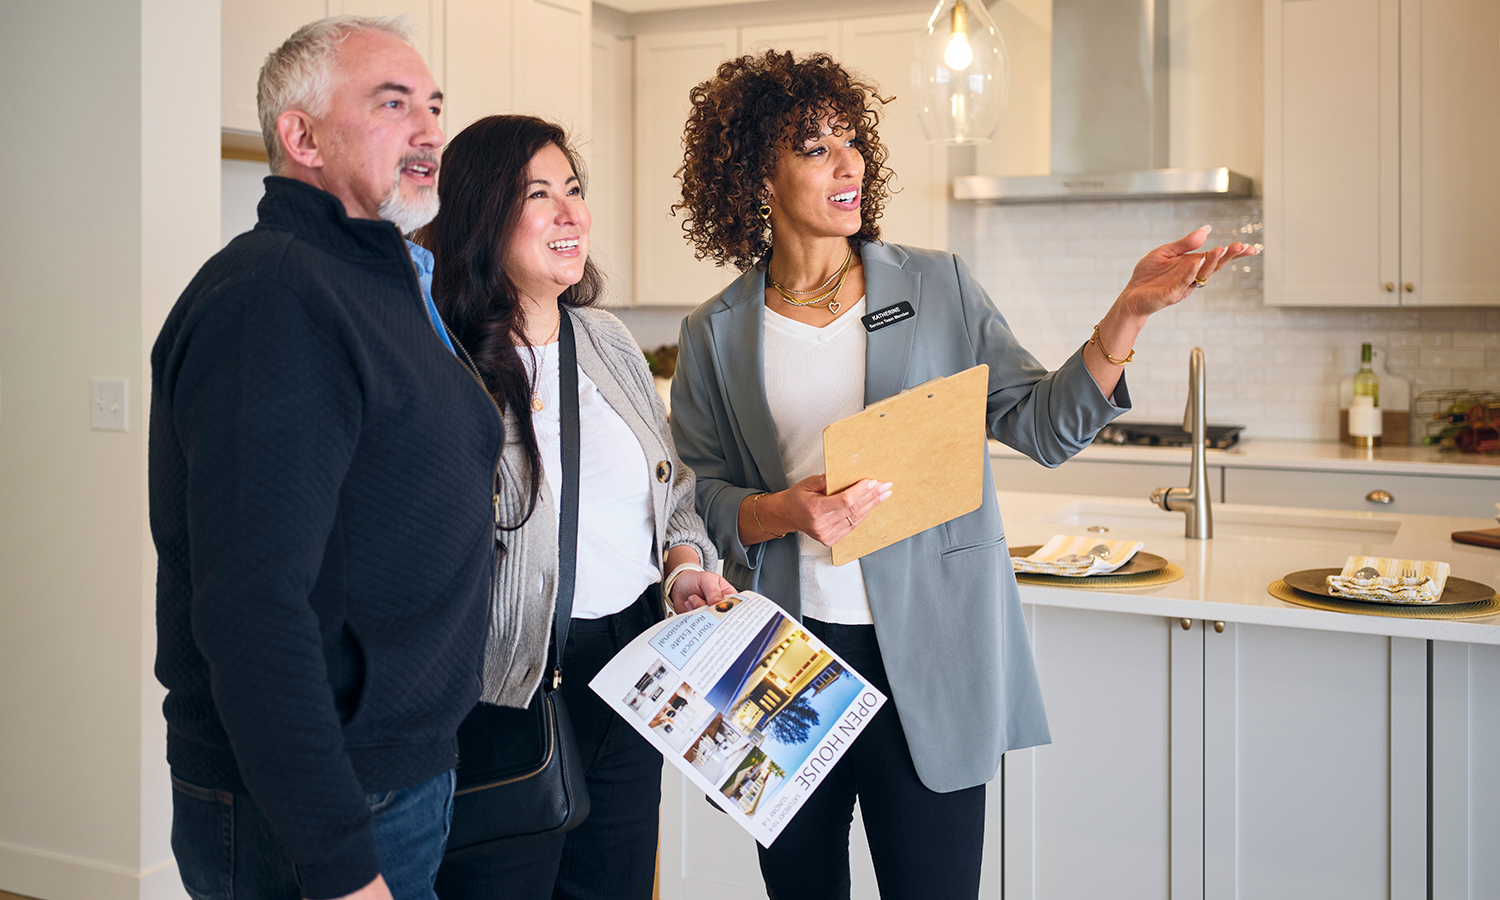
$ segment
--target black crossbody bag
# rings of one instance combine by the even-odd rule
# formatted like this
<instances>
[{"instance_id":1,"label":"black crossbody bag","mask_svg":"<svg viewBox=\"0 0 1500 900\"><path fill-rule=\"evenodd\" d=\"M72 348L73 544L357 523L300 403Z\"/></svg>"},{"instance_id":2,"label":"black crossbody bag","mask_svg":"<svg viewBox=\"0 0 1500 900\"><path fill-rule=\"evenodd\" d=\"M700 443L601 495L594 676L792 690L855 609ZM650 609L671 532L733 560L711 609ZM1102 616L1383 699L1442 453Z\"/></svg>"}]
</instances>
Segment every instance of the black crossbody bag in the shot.
<instances>
[{"instance_id":1,"label":"black crossbody bag","mask_svg":"<svg viewBox=\"0 0 1500 900\"><path fill-rule=\"evenodd\" d=\"M459 756L452 819L446 854L449 859L482 855L504 840L560 834L582 823L591 808L584 780L584 770L563 698L559 689L575 585L580 443L576 351L572 324L565 309L560 309L559 344L562 487L558 534L559 566L553 641L549 651L550 670L525 710L480 703L468 714L458 729Z\"/></svg>"}]
</instances>

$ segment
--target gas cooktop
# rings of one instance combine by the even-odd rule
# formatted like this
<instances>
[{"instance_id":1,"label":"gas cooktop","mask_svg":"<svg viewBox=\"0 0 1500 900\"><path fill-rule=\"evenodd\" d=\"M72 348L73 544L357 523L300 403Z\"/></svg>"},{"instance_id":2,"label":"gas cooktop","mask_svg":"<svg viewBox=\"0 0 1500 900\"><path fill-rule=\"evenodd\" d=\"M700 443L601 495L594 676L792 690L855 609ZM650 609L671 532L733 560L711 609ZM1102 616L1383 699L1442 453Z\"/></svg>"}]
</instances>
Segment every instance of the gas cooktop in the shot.
<instances>
[{"instance_id":1,"label":"gas cooktop","mask_svg":"<svg viewBox=\"0 0 1500 900\"><path fill-rule=\"evenodd\" d=\"M1161 424L1153 423L1118 422L1104 427L1095 438L1095 442L1108 444L1180 447L1191 445L1191 435L1183 429L1180 423ZM1206 429L1205 446L1217 449L1226 449L1237 445L1243 426L1220 426L1208 425Z\"/></svg>"}]
</instances>

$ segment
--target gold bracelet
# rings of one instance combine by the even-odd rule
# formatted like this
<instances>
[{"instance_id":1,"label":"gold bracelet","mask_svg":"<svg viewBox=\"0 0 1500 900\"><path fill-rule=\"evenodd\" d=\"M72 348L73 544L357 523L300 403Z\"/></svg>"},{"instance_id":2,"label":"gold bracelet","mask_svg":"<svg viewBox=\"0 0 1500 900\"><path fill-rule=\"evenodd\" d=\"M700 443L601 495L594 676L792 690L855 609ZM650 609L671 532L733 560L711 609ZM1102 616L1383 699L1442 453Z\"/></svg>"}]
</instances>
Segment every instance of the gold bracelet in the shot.
<instances>
[{"instance_id":1,"label":"gold bracelet","mask_svg":"<svg viewBox=\"0 0 1500 900\"><path fill-rule=\"evenodd\" d=\"M1118 359L1112 356L1104 346L1099 334L1099 326L1097 323L1093 329L1093 334L1089 341L1096 346L1107 361L1116 366L1122 366L1131 361L1134 355L1134 351L1133 347L1125 359Z\"/></svg>"},{"instance_id":2,"label":"gold bracelet","mask_svg":"<svg viewBox=\"0 0 1500 900\"><path fill-rule=\"evenodd\" d=\"M781 538L786 536L786 533L780 534L776 534L765 528L758 515L758 500L762 497L767 496L769 492L764 492L756 494L752 498L752 515L761 531L772 538Z\"/></svg>"}]
</instances>

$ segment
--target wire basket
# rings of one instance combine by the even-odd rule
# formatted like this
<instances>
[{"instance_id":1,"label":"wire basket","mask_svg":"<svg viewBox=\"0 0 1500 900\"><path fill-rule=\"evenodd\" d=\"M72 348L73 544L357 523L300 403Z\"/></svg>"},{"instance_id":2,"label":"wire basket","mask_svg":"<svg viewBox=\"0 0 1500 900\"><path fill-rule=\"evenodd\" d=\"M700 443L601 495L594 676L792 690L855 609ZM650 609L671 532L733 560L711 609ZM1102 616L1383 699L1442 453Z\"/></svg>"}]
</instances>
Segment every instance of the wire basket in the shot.
<instances>
[{"instance_id":1,"label":"wire basket","mask_svg":"<svg viewBox=\"0 0 1500 900\"><path fill-rule=\"evenodd\" d=\"M1423 428L1422 445L1436 445L1439 449L1488 454L1500 452L1500 392L1481 390L1433 390L1419 393L1413 401L1413 415Z\"/></svg>"}]
</instances>

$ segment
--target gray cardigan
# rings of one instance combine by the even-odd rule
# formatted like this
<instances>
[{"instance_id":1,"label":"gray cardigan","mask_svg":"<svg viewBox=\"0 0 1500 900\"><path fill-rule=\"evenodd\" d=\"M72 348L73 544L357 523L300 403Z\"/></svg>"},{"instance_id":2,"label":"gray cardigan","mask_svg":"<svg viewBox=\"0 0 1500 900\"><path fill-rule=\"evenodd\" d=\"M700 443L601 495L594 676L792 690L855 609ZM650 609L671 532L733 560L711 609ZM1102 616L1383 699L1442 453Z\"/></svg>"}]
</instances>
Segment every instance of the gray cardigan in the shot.
<instances>
[{"instance_id":1,"label":"gray cardigan","mask_svg":"<svg viewBox=\"0 0 1500 900\"><path fill-rule=\"evenodd\" d=\"M667 426L665 410L639 347L621 322L603 309L568 309L575 328L578 365L632 431L645 454L651 488L655 528L652 562L660 568L667 549L685 543L696 549L706 568L712 569L718 557L694 508L694 474L677 455ZM511 707L525 707L543 675L556 598L557 550L556 517L550 491L542 484L533 516L519 530L502 533L506 551L497 556L481 701ZM529 473L513 414L506 412L506 441L498 469L501 522L514 524L524 515L529 495Z\"/></svg>"},{"instance_id":2,"label":"gray cardigan","mask_svg":"<svg viewBox=\"0 0 1500 900\"><path fill-rule=\"evenodd\" d=\"M866 556L860 560L877 637L895 703L919 775L926 786L942 793L985 783L994 777L1002 752L1051 741L986 454L982 505L978 510ZM908 301L916 315L868 334L864 398L867 405L915 385L986 362L989 367L988 434L1049 466L1057 466L1089 443L1098 430L1130 406L1123 379L1110 400L1102 395L1083 363L1081 349L1050 374L1020 346L990 299L953 254L869 242L862 247L868 312ZM738 508L753 493L789 488L764 390L764 274L752 269L685 319L672 395L672 427L677 446L697 475L697 505L716 544L726 555L725 575L735 586L763 593L800 617L798 548L795 534L747 547L738 540Z\"/></svg>"}]
</instances>

